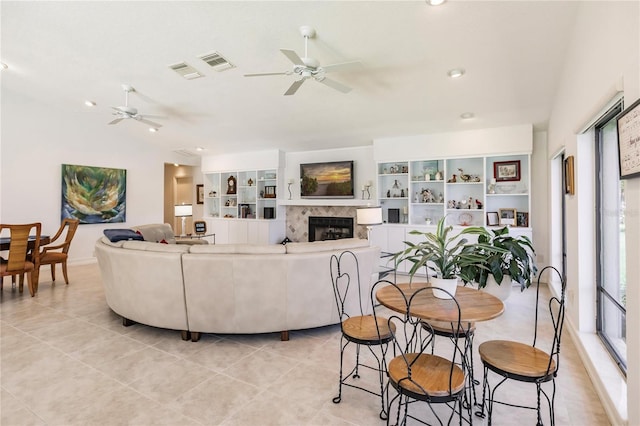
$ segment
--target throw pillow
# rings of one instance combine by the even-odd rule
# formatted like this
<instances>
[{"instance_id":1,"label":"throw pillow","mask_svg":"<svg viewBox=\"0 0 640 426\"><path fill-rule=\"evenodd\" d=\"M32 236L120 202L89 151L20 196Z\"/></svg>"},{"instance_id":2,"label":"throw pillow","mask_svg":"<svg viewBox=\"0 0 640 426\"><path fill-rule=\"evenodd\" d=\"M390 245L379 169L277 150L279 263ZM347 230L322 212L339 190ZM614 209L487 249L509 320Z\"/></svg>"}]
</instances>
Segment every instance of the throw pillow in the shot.
<instances>
[{"instance_id":1,"label":"throw pillow","mask_svg":"<svg viewBox=\"0 0 640 426\"><path fill-rule=\"evenodd\" d=\"M106 237L112 242L115 242L129 240L143 241L143 237L141 235L130 229L105 229L103 232Z\"/></svg>"}]
</instances>

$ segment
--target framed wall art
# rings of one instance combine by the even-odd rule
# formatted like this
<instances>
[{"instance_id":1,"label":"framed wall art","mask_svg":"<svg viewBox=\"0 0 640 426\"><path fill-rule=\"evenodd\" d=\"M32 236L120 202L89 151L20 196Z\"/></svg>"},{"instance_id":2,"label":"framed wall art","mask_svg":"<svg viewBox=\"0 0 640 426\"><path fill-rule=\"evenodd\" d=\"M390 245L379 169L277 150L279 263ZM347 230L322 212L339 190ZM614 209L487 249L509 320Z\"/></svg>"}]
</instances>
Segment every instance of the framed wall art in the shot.
<instances>
[{"instance_id":1,"label":"framed wall art","mask_svg":"<svg viewBox=\"0 0 640 426\"><path fill-rule=\"evenodd\" d=\"M624 110L617 120L618 147L620 174L620 178L623 179L640 176L640 98L629 107Z\"/></svg>"},{"instance_id":2,"label":"framed wall art","mask_svg":"<svg viewBox=\"0 0 640 426\"><path fill-rule=\"evenodd\" d=\"M62 190L61 203L61 218L78 219L80 224L112 223L122 223L126 221L126 170L121 169L76 165L62 164L61 183Z\"/></svg>"},{"instance_id":3,"label":"framed wall art","mask_svg":"<svg viewBox=\"0 0 640 426\"><path fill-rule=\"evenodd\" d=\"M575 175L574 166L574 156L567 156L564 161L565 185L565 193L571 195L575 195L575 182L574 173Z\"/></svg>"},{"instance_id":4,"label":"framed wall art","mask_svg":"<svg viewBox=\"0 0 640 426\"><path fill-rule=\"evenodd\" d=\"M196 204L204 204L204 185L202 184L197 184L196 187Z\"/></svg>"},{"instance_id":5,"label":"framed wall art","mask_svg":"<svg viewBox=\"0 0 640 426\"><path fill-rule=\"evenodd\" d=\"M513 181L520 181L521 177L521 164L520 160L512 160L514 161L493 162L494 170L494 177L498 182Z\"/></svg>"}]
</instances>

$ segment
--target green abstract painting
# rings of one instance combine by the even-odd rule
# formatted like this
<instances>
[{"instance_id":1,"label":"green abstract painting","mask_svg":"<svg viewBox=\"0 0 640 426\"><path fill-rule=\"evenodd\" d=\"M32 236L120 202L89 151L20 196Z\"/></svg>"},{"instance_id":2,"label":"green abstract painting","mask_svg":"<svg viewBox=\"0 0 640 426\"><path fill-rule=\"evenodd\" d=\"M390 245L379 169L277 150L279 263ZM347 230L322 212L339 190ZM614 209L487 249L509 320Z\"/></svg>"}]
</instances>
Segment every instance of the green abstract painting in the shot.
<instances>
[{"instance_id":1,"label":"green abstract painting","mask_svg":"<svg viewBox=\"0 0 640 426\"><path fill-rule=\"evenodd\" d=\"M126 170L120 169L62 164L62 193L61 214L62 218L69 218L78 219L81 224L112 223L125 222L126 216Z\"/></svg>"}]
</instances>

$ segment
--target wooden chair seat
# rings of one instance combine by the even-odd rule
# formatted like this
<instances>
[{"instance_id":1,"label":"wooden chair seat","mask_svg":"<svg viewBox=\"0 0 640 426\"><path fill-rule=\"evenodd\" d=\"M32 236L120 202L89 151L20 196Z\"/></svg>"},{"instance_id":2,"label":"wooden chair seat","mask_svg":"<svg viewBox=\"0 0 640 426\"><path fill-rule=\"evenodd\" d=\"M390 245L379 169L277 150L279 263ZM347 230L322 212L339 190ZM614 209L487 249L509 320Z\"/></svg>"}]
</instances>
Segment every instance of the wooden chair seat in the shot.
<instances>
[{"instance_id":1,"label":"wooden chair seat","mask_svg":"<svg viewBox=\"0 0 640 426\"><path fill-rule=\"evenodd\" d=\"M464 373L460 367L454 364L453 367L453 373L451 374L452 365L451 361L437 355L410 353L405 355L406 359L402 356L398 356L391 360L388 366L389 379L397 386L401 387L410 394L434 397L443 397L454 396L463 390L465 385L465 377ZM409 375L407 363L411 364L411 377L409 381ZM451 375L451 390L450 387L450 373Z\"/></svg>"},{"instance_id":2,"label":"wooden chair seat","mask_svg":"<svg viewBox=\"0 0 640 426\"><path fill-rule=\"evenodd\" d=\"M429 321L427 322L423 322L423 326L428 330L432 329L435 334L442 336L447 336L452 337L454 333L453 332L453 327L452 323L447 322L435 321ZM467 336L467 332L471 334L475 332L476 327L475 322L470 323L461 323L460 328L458 332L458 337L463 338Z\"/></svg>"},{"instance_id":3,"label":"wooden chair seat","mask_svg":"<svg viewBox=\"0 0 640 426\"><path fill-rule=\"evenodd\" d=\"M392 334L386 318L380 317L374 318L373 314L372 315L359 316L351 317L342 322L342 326L343 334L350 340L363 344L376 344L385 343L392 339ZM391 323L391 326L395 332L395 324Z\"/></svg>"},{"instance_id":4,"label":"wooden chair seat","mask_svg":"<svg viewBox=\"0 0 640 426\"><path fill-rule=\"evenodd\" d=\"M536 381L541 379L550 380L556 370L556 363L552 358L550 363L550 355L543 351L530 345L512 341L498 340L483 342L478 348L481 359L485 366L500 374L508 374L512 376L516 376L522 380L531 381Z\"/></svg>"}]
</instances>

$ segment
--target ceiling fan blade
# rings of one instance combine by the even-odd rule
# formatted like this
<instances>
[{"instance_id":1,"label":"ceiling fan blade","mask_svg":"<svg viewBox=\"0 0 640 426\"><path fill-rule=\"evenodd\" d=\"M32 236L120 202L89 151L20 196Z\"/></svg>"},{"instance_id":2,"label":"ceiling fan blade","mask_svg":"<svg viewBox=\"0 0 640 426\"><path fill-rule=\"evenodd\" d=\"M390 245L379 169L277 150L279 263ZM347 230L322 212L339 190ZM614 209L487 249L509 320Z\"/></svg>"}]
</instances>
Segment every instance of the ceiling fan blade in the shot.
<instances>
[{"instance_id":1,"label":"ceiling fan blade","mask_svg":"<svg viewBox=\"0 0 640 426\"><path fill-rule=\"evenodd\" d=\"M286 75L292 73L290 72L275 72L271 73L258 73L248 74L244 74L245 77L267 76L276 75Z\"/></svg>"},{"instance_id":2,"label":"ceiling fan blade","mask_svg":"<svg viewBox=\"0 0 640 426\"><path fill-rule=\"evenodd\" d=\"M283 54L292 62L296 65L305 66L306 66L303 61L295 51L286 49L280 49Z\"/></svg>"},{"instance_id":3,"label":"ceiling fan blade","mask_svg":"<svg viewBox=\"0 0 640 426\"><path fill-rule=\"evenodd\" d=\"M351 91L352 90L351 88L336 81L325 77L325 78L316 80L319 82L339 91L343 93L347 93Z\"/></svg>"},{"instance_id":4,"label":"ceiling fan blade","mask_svg":"<svg viewBox=\"0 0 640 426\"><path fill-rule=\"evenodd\" d=\"M363 66L362 62L356 61L351 61L353 62L348 62L332 64L326 66L322 66L322 68L326 73L338 71L342 71L352 69L360 68Z\"/></svg>"},{"instance_id":5,"label":"ceiling fan blade","mask_svg":"<svg viewBox=\"0 0 640 426\"><path fill-rule=\"evenodd\" d=\"M168 117L167 116L157 115L149 114L145 114L141 117L144 118L149 118L164 119L168 119Z\"/></svg>"},{"instance_id":6,"label":"ceiling fan blade","mask_svg":"<svg viewBox=\"0 0 640 426\"><path fill-rule=\"evenodd\" d=\"M117 118L108 123L110 125L116 124L123 120L123 118Z\"/></svg>"},{"instance_id":7,"label":"ceiling fan blade","mask_svg":"<svg viewBox=\"0 0 640 426\"><path fill-rule=\"evenodd\" d=\"M162 126L162 125L146 119L142 117L136 117L136 120L151 126L157 128L163 127Z\"/></svg>"},{"instance_id":8,"label":"ceiling fan blade","mask_svg":"<svg viewBox=\"0 0 640 426\"><path fill-rule=\"evenodd\" d=\"M300 80L294 81L294 82L284 94L286 96L295 94L296 92L299 88L304 82L306 80L302 79Z\"/></svg>"}]
</instances>

